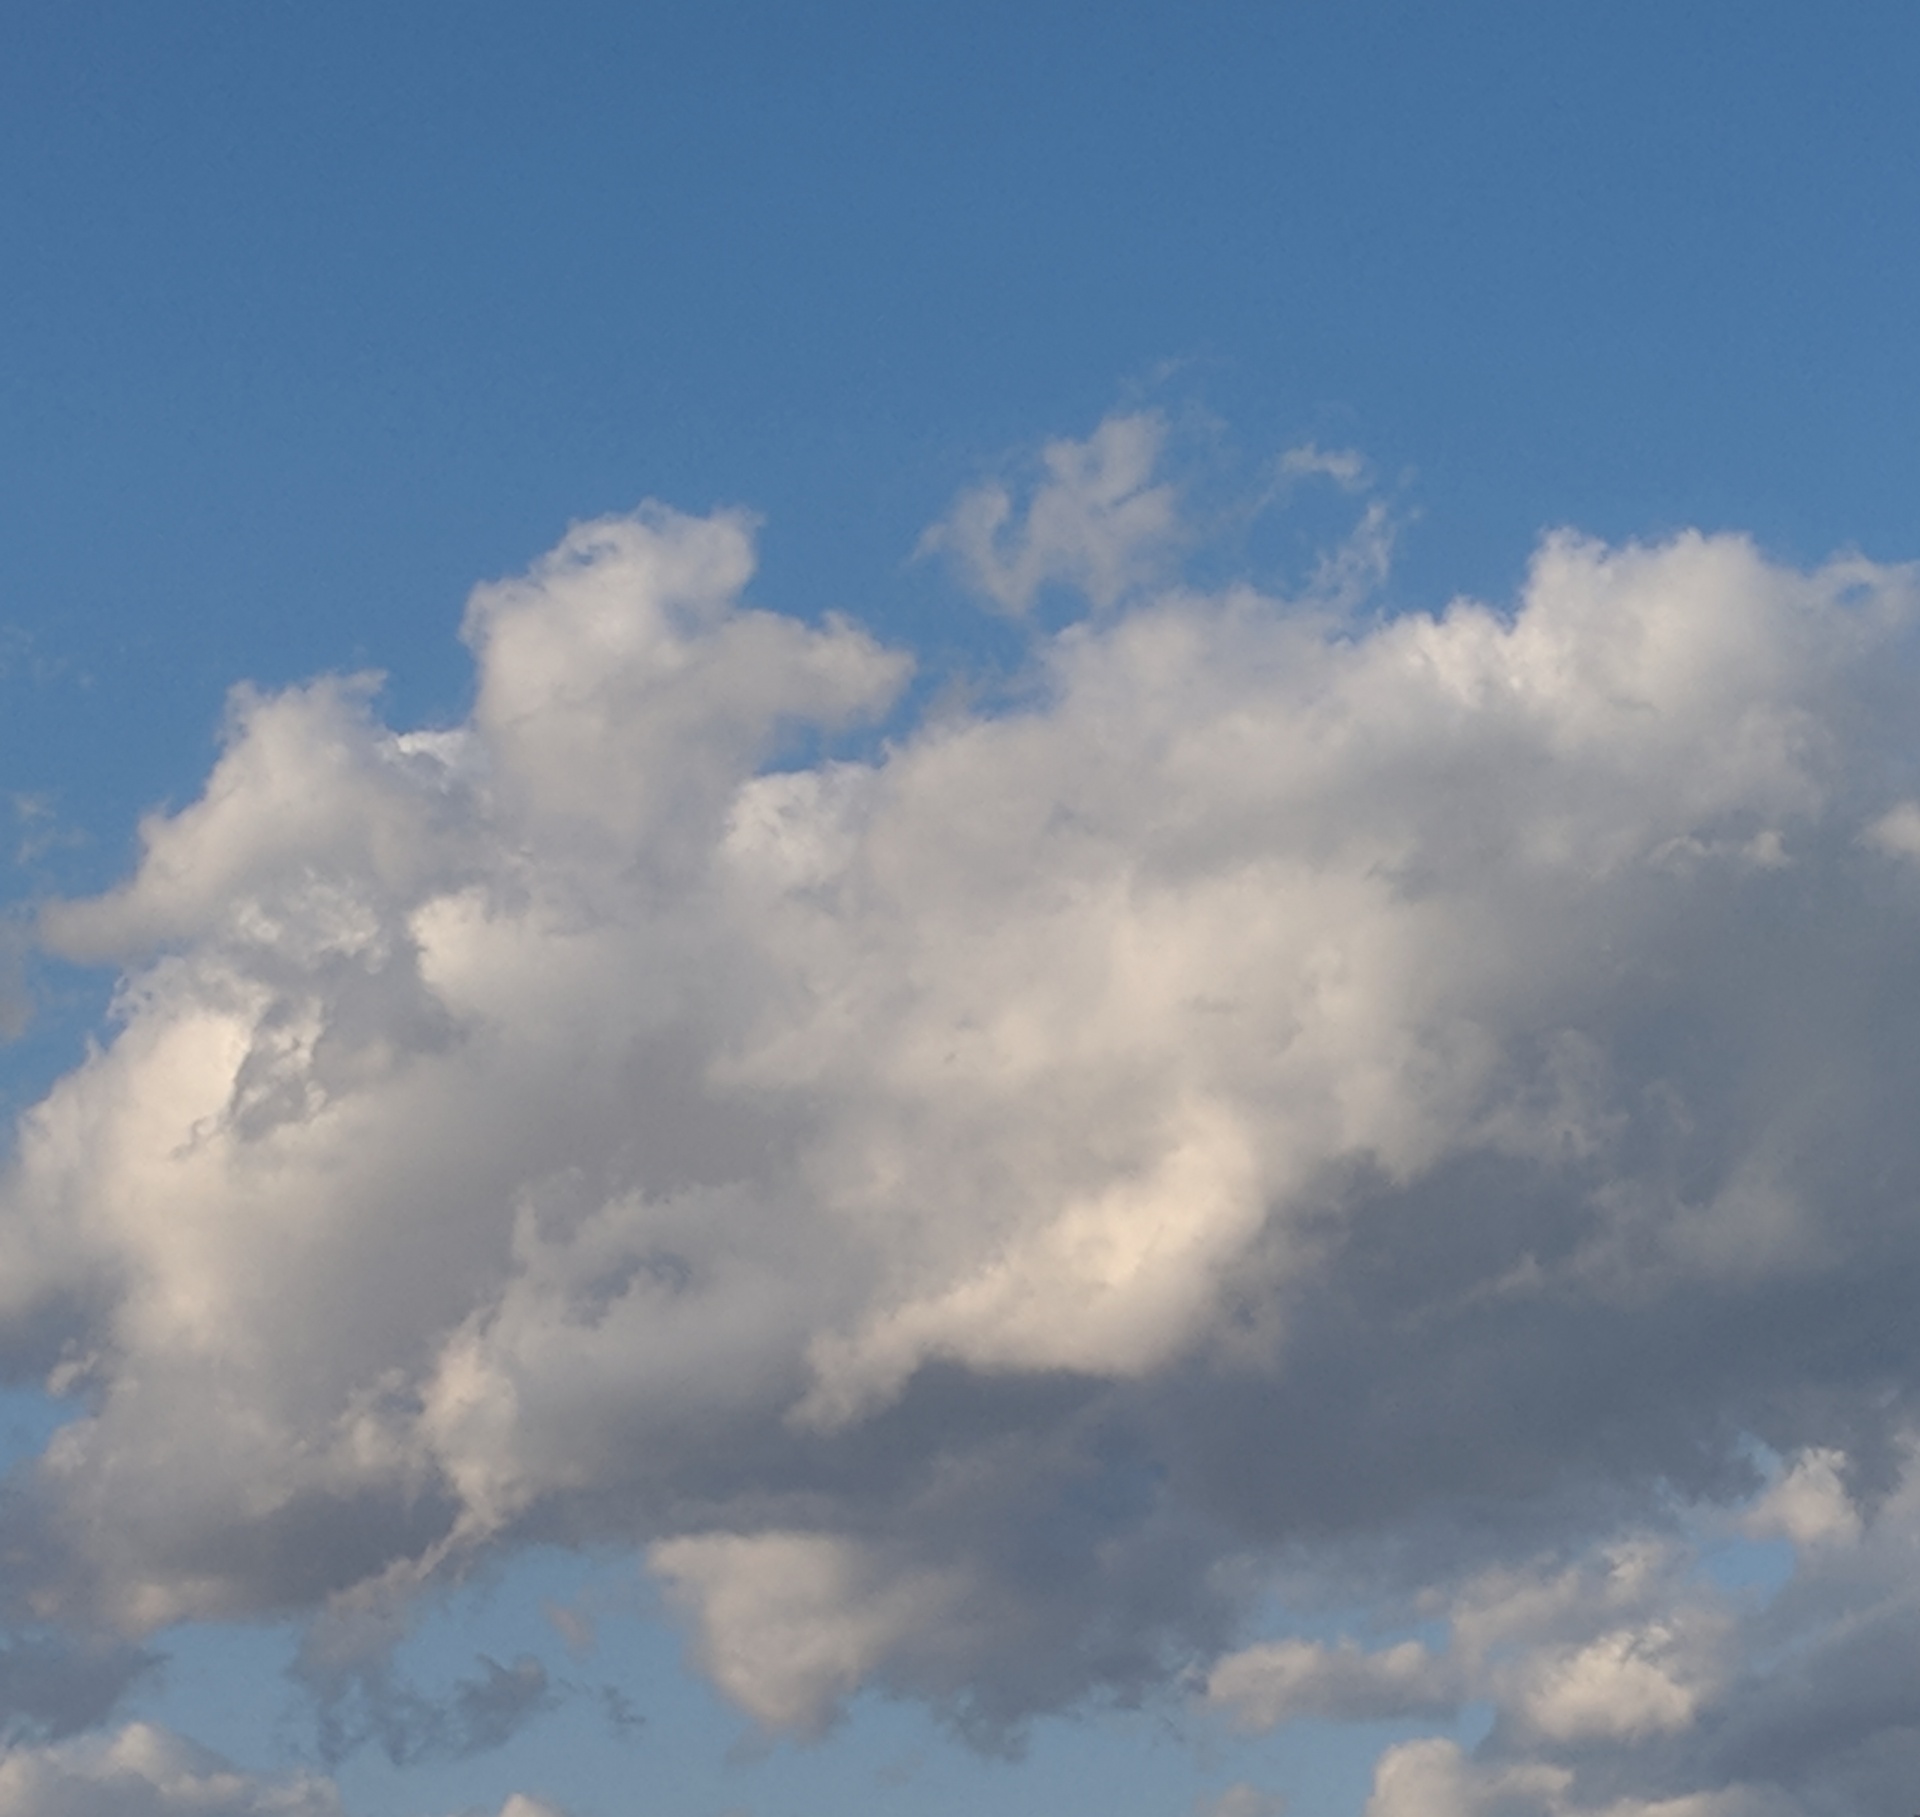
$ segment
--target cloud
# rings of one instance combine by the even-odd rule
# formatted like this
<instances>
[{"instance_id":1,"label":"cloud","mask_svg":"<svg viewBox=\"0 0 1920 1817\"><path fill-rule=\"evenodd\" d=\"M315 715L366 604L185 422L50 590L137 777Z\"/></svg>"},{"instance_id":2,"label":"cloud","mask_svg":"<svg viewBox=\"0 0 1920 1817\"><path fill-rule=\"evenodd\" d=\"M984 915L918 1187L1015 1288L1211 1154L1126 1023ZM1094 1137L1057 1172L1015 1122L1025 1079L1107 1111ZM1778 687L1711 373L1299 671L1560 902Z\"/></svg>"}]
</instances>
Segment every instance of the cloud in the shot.
<instances>
[{"instance_id":1,"label":"cloud","mask_svg":"<svg viewBox=\"0 0 1920 1817\"><path fill-rule=\"evenodd\" d=\"M1800 1454L1748 1511L1741 1524L1745 1532L1758 1539L1782 1537L1805 1549L1830 1541L1858 1542L1862 1527L1860 1513L1845 1485L1846 1455L1834 1449L1814 1448Z\"/></svg>"},{"instance_id":2,"label":"cloud","mask_svg":"<svg viewBox=\"0 0 1920 1817\"><path fill-rule=\"evenodd\" d=\"M1920 856L1920 803L1903 800L1870 824L1864 833L1868 841L1890 855L1911 859Z\"/></svg>"},{"instance_id":3,"label":"cloud","mask_svg":"<svg viewBox=\"0 0 1920 1817\"><path fill-rule=\"evenodd\" d=\"M1364 1817L1787 1817L1806 1809L1771 1788L1737 1785L1672 1797L1643 1798L1630 1795L1593 1802L1579 1795L1575 1774L1563 1768L1537 1764L1490 1765L1470 1759L1454 1741L1437 1738L1392 1746L1381 1759Z\"/></svg>"},{"instance_id":4,"label":"cloud","mask_svg":"<svg viewBox=\"0 0 1920 1817\"><path fill-rule=\"evenodd\" d=\"M1277 462L1277 471L1283 486L1311 478L1327 479L1343 491L1356 492L1363 490L1370 480L1370 465L1359 451L1352 449L1323 450L1315 443L1309 442L1286 450Z\"/></svg>"},{"instance_id":5,"label":"cloud","mask_svg":"<svg viewBox=\"0 0 1920 1817\"><path fill-rule=\"evenodd\" d=\"M1687 1729L1724 1683L1730 1618L1717 1599L1689 1581L1690 1557L1673 1542L1646 1539L1601 1547L1567 1565L1545 1560L1483 1572L1456 1588L1446 1612L1450 1644L1438 1652L1411 1638L1366 1651L1350 1638L1332 1645L1295 1639L1263 1643L1226 1656L1213 1667L1204 1690L1209 1701L1230 1710L1241 1727L1263 1731L1306 1716L1348 1721L1451 1717L1467 1702L1492 1703L1506 1735L1559 1743L1640 1740Z\"/></svg>"},{"instance_id":6,"label":"cloud","mask_svg":"<svg viewBox=\"0 0 1920 1817\"><path fill-rule=\"evenodd\" d=\"M159 1657L144 1649L55 1633L27 1631L0 1640L0 1744L30 1736L60 1738L101 1723L133 1686L159 1666Z\"/></svg>"},{"instance_id":7,"label":"cloud","mask_svg":"<svg viewBox=\"0 0 1920 1817\"><path fill-rule=\"evenodd\" d=\"M1287 1807L1283 1797L1246 1783L1236 1783L1197 1808L1196 1817L1282 1817Z\"/></svg>"},{"instance_id":8,"label":"cloud","mask_svg":"<svg viewBox=\"0 0 1920 1817\"><path fill-rule=\"evenodd\" d=\"M1087 593L1087 614L1034 640L1030 687L996 711L944 710L872 742L911 665L845 619L806 624L746 605L751 524L650 509L581 527L527 573L474 594L475 709L456 727L392 731L364 680L238 695L203 797L144 825L140 865L112 892L45 910L50 949L123 969L108 1037L22 1120L0 1195L0 1338L77 1405L4 1513L21 1608L82 1631L302 1613L317 1621L308 1655L366 1691L416 1598L518 1545L636 1545L682 1610L703 1668L758 1722L813 1734L863 1685L923 1699L988 1744L1039 1710L1158 1693L1196 1670L1249 1723L1495 1707L1481 1756L1393 1755L1376 1799L1585 1811L1791 1786L1840 1814L1891 1784L1920 1718L1870 1685L1920 1659L1920 1621L1883 1535L1908 1518L1914 1405L1920 903L1900 839L1915 698L1913 575L1853 558L1802 572L1729 535L1619 547L1549 536L1517 602L1377 619L1316 588L1299 600L1153 584L1153 558L1180 540L1150 418L1054 447L1027 515L950 518L1010 607L1057 580ZM1717 1589L1694 1522L1785 1535L1800 1561L1788 1592L1756 1609ZM447 1747L539 1705L542 1685L496 1664L434 1732ZM1271 1588L1366 1613L1352 1642L1247 1631Z\"/></svg>"},{"instance_id":9,"label":"cloud","mask_svg":"<svg viewBox=\"0 0 1920 1817\"><path fill-rule=\"evenodd\" d=\"M15 1747L0 1755L0 1817L343 1817L337 1789L329 1779L308 1774L268 1777L244 1773L218 1756L152 1724L134 1723L115 1731L37 1747ZM519 1792L507 1797L498 1817L565 1817L559 1808Z\"/></svg>"},{"instance_id":10,"label":"cloud","mask_svg":"<svg viewBox=\"0 0 1920 1817\"><path fill-rule=\"evenodd\" d=\"M1231 1708L1243 1727L1264 1731L1305 1716L1356 1721L1451 1715L1462 1700L1462 1688L1445 1661L1437 1660L1420 1641L1403 1641L1370 1653L1348 1640L1333 1646L1295 1639L1260 1644L1230 1655L1215 1665L1206 1682L1207 1699Z\"/></svg>"},{"instance_id":11,"label":"cloud","mask_svg":"<svg viewBox=\"0 0 1920 1817\"><path fill-rule=\"evenodd\" d=\"M1456 1587L1446 1608L1425 1607L1448 1624L1448 1645L1436 1650L1405 1640L1369 1652L1350 1640L1331 1645L1294 1640L1263 1644L1228 1655L1209 1674L1206 1696L1251 1729L1303 1718L1449 1717L1469 1702L1490 1707L1493 1727L1471 1757L1445 1738L1404 1745L1382 1757L1372 1811L1538 1812L1563 1817L1595 1812L1855 1813L1897 1806L1920 1758L1911 1687L1920 1664L1920 1612L1907 1563L1920 1532L1920 1476L1910 1462L1867 1522L1842 1482L1847 1460L1819 1449L1786 1463L1739 1521L1748 1534L1790 1537L1798 1556L1789 1586L1770 1601L1727 1587L1701 1568L1703 1535L1591 1546L1572 1562L1495 1568Z\"/></svg>"},{"instance_id":12,"label":"cloud","mask_svg":"<svg viewBox=\"0 0 1920 1817\"><path fill-rule=\"evenodd\" d=\"M1017 523L1013 494L997 480L963 493L949 516L922 536L919 553L947 552L971 585L1000 608L1016 615L1027 612L1044 586L1072 587L1098 608L1108 609L1155 577L1178 527L1176 495L1170 484L1150 484L1165 436L1165 422L1153 412L1111 416L1086 441L1056 440L1041 453L1045 478L1034 488Z\"/></svg>"},{"instance_id":13,"label":"cloud","mask_svg":"<svg viewBox=\"0 0 1920 1817\"><path fill-rule=\"evenodd\" d=\"M150 1724L132 1724L109 1736L93 1736L37 1748L16 1748L0 1756L0 1812L7 1817L340 1817L341 1805L331 1782L308 1776L266 1780L239 1772L218 1757Z\"/></svg>"},{"instance_id":14,"label":"cloud","mask_svg":"<svg viewBox=\"0 0 1920 1817\"><path fill-rule=\"evenodd\" d=\"M851 1692L906 1638L953 1617L958 1587L931 1573L884 1576L849 1542L816 1534L763 1533L751 1536L702 1535L661 1542L650 1553L650 1568L697 1617L702 1664L717 1686L768 1728L817 1733L830 1721L840 1698Z\"/></svg>"},{"instance_id":15,"label":"cloud","mask_svg":"<svg viewBox=\"0 0 1920 1817\"><path fill-rule=\"evenodd\" d=\"M14 920L0 920L0 1042L11 1040L24 1032L32 1017L32 1000L26 981L23 962L29 945L21 927Z\"/></svg>"},{"instance_id":16,"label":"cloud","mask_svg":"<svg viewBox=\"0 0 1920 1817\"><path fill-rule=\"evenodd\" d=\"M396 1676L387 1658L378 1654L342 1663L325 1660L310 1647L295 1672L313 1693L320 1716L319 1742L322 1758L334 1764L369 1742L376 1743L396 1766L433 1758L462 1758L503 1746L527 1723L558 1706L562 1695L538 1660L525 1654L508 1666L481 1655L476 1675L457 1681L446 1695L434 1698Z\"/></svg>"}]
</instances>

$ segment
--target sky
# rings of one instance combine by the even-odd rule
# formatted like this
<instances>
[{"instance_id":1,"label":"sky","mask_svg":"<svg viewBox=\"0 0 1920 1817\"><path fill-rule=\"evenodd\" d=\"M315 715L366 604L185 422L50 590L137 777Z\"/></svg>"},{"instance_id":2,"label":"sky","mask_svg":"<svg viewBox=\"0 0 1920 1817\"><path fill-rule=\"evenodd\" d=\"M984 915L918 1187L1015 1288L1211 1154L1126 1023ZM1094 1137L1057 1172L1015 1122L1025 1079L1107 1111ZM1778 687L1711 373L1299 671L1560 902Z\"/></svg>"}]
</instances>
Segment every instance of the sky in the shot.
<instances>
[{"instance_id":1,"label":"sky","mask_svg":"<svg viewBox=\"0 0 1920 1817\"><path fill-rule=\"evenodd\" d=\"M891 4L9 4L0 27L0 1817L960 1817L1855 1817L1920 1808L1920 743L1919 18L1898 5Z\"/></svg>"}]
</instances>

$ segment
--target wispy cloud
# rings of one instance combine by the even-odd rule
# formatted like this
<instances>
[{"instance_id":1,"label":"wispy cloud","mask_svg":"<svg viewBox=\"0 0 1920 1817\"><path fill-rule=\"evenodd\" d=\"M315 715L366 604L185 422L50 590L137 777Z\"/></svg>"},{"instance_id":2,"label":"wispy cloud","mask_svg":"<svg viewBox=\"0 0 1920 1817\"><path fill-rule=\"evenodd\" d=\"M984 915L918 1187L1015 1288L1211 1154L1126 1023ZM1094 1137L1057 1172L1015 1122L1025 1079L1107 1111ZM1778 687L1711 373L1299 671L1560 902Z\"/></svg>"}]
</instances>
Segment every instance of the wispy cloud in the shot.
<instances>
[{"instance_id":1,"label":"wispy cloud","mask_svg":"<svg viewBox=\"0 0 1920 1817\"><path fill-rule=\"evenodd\" d=\"M1283 485L1314 478L1327 479L1344 491L1356 493L1365 490L1371 482L1371 465L1359 451L1350 448L1326 450L1309 441L1286 450L1276 464L1276 471Z\"/></svg>"},{"instance_id":2,"label":"wispy cloud","mask_svg":"<svg viewBox=\"0 0 1920 1817\"><path fill-rule=\"evenodd\" d=\"M1041 457L1043 476L1020 506L1005 483L993 480L963 494L947 517L924 533L918 552L949 554L968 583L1000 608L1015 614L1027 613L1044 586L1070 588L1101 609L1108 609L1160 576L1178 527L1176 493L1169 483L1151 483L1166 435L1165 421L1152 412L1110 416L1085 441L1057 440L1046 444Z\"/></svg>"}]
</instances>

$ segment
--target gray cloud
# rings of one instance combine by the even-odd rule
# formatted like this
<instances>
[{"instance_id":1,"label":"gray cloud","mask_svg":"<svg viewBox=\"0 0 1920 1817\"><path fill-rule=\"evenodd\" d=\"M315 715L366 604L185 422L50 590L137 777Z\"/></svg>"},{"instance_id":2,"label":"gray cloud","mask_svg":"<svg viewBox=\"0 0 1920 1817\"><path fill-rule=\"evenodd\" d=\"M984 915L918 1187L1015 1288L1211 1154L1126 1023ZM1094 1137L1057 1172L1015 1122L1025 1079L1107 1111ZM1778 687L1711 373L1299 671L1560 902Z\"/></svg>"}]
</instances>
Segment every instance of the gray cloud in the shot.
<instances>
[{"instance_id":1,"label":"gray cloud","mask_svg":"<svg viewBox=\"0 0 1920 1817\"><path fill-rule=\"evenodd\" d=\"M160 1657L146 1649L53 1633L16 1632L0 1643L0 1741L17 1742L24 1738L62 1738L105 1721L129 1690L161 1664Z\"/></svg>"},{"instance_id":2,"label":"gray cloud","mask_svg":"<svg viewBox=\"0 0 1920 1817\"><path fill-rule=\"evenodd\" d=\"M713 1680L763 1725L817 1733L864 1683L924 1698L990 1746L1036 1711L1194 1681L1244 1723L1495 1706L1480 1759L1427 1742L1383 1760L1375 1817L1411 1810L1582 1812L1691 1797L1666 1817L1772 1811L1783 1796L1864 1812L1920 1729L1897 1695L1841 1699L1815 1687L1901 1672L1920 1627L1896 1566L1913 1499L1920 869L1913 575L1853 558L1802 573L1729 536L1615 548L1550 536L1516 605L1383 620L1351 608L1386 547L1377 509L1303 600L1153 586L1180 534L1147 419L1053 448L1030 512L966 505L941 534L1007 607L1071 582L1101 611L1034 642L1032 685L1002 712L941 711L870 751L854 735L890 710L910 665L843 619L810 626L744 606L751 526L654 510L581 527L525 576L478 590L466 618L480 683L468 723L395 734L357 681L236 696L225 749L200 802L146 824L138 870L110 894L46 911L51 949L125 967L112 1037L24 1120L0 1197L0 1342L86 1405L31 1473L27 1589L44 1609L136 1636L171 1621L313 1611L340 1742L454 1750L510 1730L551 1692L516 1664L416 1710L378 1664L414 1596L519 1543L636 1544L678 1605ZM1788 1592L1755 1610L1714 1586L1710 1534L1769 1519L1800 1560ZM1366 1613L1344 1642L1245 1631L1266 1593ZM826 756L770 771L801 733Z\"/></svg>"},{"instance_id":3,"label":"gray cloud","mask_svg":"<svg viewBox=\"0 0 1920 1817\"><path fill-rule=\"evenodd\" d=\"M296 1674L313 1694L318 1713L321 1758L334 1765L364 1745L376 1745L396 1766L433 1758L460 1758L502 1747L529 1722L558 1706L563 1696L539 1660L524 1654L508 1665L480 1655L476 1674L457 1681L447 1693L436 1697L398 1675L380 1655L341 1664L304 1656Z\"/></svg>"}]
</instances>

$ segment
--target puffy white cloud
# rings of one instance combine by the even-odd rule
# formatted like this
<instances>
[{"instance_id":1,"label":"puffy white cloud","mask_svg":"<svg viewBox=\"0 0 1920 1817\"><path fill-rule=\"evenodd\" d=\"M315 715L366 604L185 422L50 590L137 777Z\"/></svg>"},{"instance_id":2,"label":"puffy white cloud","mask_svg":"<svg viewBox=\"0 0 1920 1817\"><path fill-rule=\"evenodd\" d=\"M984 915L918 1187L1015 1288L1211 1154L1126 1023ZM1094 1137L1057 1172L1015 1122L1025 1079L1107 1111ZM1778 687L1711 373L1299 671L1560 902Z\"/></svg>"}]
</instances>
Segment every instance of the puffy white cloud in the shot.
<instances>
[{"instance_id":1,"label":"puffy white cloud","mask_svg":"<svg viewBox=\"0 0 1920 1817\"><path fill-rule=\"evenodd\" d=\"M1630 1741L1686 1729L1724 1680L1727 1618L1717 1599L1688 1582L1690 1560L1681 1548L1642 1541L1609 1547L1571 1567L1551 1574L1497 1571L1467 1586L1453 1616L1457 1644L1496 1701L1523 1730L1560 1742L1614 1739Z\"/></svg>"},{"instance_id":2,"label":"puffy white cloud","mask_svg":"<svg viewBox=\"0 0 1920 1817\"><path fill-rule=\"evenodd\" d=\"M1615 1629L1539 1667L1520 1704L1529 1723L1557 1742L1608 1736L1635 1740L1650 1733L1684 1730L1692 1723L1699 1707L1699 1693L1675 1663L1685 1641L1669 1624L1656 1622L1640 1628Z\"/></svg>"},{"instance_id":3,"label":"puffy white cloud","mask_svg":"<svg viewBox=\"0 0 1920 1817\"><path fill-rule=\"evenodd\" d=\"M1563 1568L1500 1568L1475 1577L1456 1590L1447 1611L1450 1644L1438 1653L1416 1639L1365 1650L1350 1639L1331 1645L1294 1639L1263 1643L1221 1658L1207 1678L1206 1696L1247 1728L1266 1729L1306 1716L1356 1720L1451 1715L1467 1702L1490 1702L1501 1717L1504 1735L1558 1743L1640 1739L1685 1730L1724 1683L1729 1617L1716 1598L1689 1580L1690 1556L1683 1547L1644 1541L1608 1546Z\"/></svg>"},{"instance_id":4,"label":"puffy white cloud","mask_svg":"<svg viewBox=\"0 0 1920 1817\"><path fill-rule=\"evenodd\" d=\"M1867 827L1865 835L1869 842L1891 855L1906 858L1920 857L1920 803L1902 801L1877 818Z\"/></svg>"},{"instance_id":5,"label":"puffy white cloud","mask_svg":"<svg viewBox=\"0 0 1920 1817\"><path fill-rule=\"evenodd\" d=\"M421 1588L523 1541L635 1545L686 1608L707 1670L762 1723L810 1731L874 1681L987 1727L1103 1689L1131 1695L1221 1656L1269 1568L1447 1628L1445 1647L1271 1642L1213 1665L1213 1696L1251 1722L1496 1706L1485 1759L1399 1755L1379 1794L1576 1809L1787 1782L1920 1733L1892 1704L1843 1722L1782 1664L1832 1644L1841 1680L1920 1641L1876 1535L1901 1510L1913 1397L1920 910L1900 840L1916 689L1912 576L1855 559L1800 573L1727 536L1619 548L1549 537L1516 604L1380 619L1342 606L1381 547L1377 513L1340 573L1299 601L1148 585L1177 528L1148 418L1054 447L1026 517L982 494L939 533L1009 608L1070 582L1100 611L1035 641L1031 685L998 711L942 707L876 746L849 735L891 711L910 665L845 620L808 625L745 605L751 526L655 510L581 527L523 577L478 590L466 621L479 687L462 725L395 733L356 680L239 696L203 799L146 824L137 871L106 896L45 911L49 947L124 968L111 1036L24 1118L0 1195L0 1337L79 1401L9 1518L24 1608L136 1634L174 1620L325 1610L313 1658L361 1659ZM1794 1591L1760 1615L1717 1599L1671 1534L1675 1510L1750 1500L1756 1444L1798 1462L1751 1518L1803 1545ZM1761 1716L1770 1698L1825 1712L1810 1729Z\"/></svg>"},{"instance_id":6,"label":"puffy white cloud","mask_svg":"<svg viewBox=\"0 0 1920 1817\"><path fill-rule=\"evenodd\" d=\"M768 1728L817 1733L832 1718L839 1698L852 1691L902 1642L953 1617L961 1586L934 1573L886 1575L847 1541L817 1534L762 1533L751 1536L699 1535L656 1543L648 1559L654 1572L694 1611L699 1626L701 1663L717 1685Z\"/></svg>"},{"instance_id":7,"label":"puffy white cloud","mask_svg":"<svg viewBox=\"0 0 1920 1817\"><path fill-rule=\"evenodd\" d=\"M1843 1451L1817 1446L1802 1451L1744 1516L1742 1526L1754 1538L1784 1537L1804 1548L1835 1540L1857 1542L1861 1532L1860 1514L1843 1481L1847 1460Z\"/></svg>"}]
</instances>

